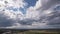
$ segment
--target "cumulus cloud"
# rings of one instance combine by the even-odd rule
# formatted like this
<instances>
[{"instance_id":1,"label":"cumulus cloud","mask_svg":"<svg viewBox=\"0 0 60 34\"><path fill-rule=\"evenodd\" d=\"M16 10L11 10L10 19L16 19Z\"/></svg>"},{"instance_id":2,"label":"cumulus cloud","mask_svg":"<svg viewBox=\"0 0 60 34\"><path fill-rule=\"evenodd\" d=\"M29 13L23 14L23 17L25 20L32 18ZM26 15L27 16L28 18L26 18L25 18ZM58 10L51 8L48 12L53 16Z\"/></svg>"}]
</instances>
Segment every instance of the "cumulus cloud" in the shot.
<instances>
[{"instance_id":1,"label":"cumulus cloud","mask_svg":"<svg viewBox=\"0 0 60 34\"><path fill-rule=\"evenodd\" d=\"M12 26L13 24L18 22L18 19L22 20L23 18L22 14L23 16L22 11L21 13L18 9L15 13L15 11L13 11L14 8L12 10L8 10L9 8L10 7L20 8L19 7L23 8L25 5L24 4L26 4L22 1L24 0L17 0L15 1L15 0L14 1L12 0L8 1L10 0L3 0L5 1L0 1L0 27L3 27ZM17 1L18 2L17 4L19 5L14 4L16 3L16 2ZM18 1L22 2L23 4L19 3L19 2ZM4 2L7 2L5 5ZM15 7L15 5L16 5L16 6ZM19 19L19 17L20 17L20 18ZM7 8L8 8L8 9L7 9ZM10 8L10 9L11 9L11 8Z\"/></svg>"},{"instance_id":2,"label":"cumulus cloud","mask_svg":"<svg viewBox=\"0 0 60 34\"><path fill-rule=\"evenodd\" d=\"M38 0L35 5L34 8L35 10L41 8L42 4L41 5L42 1L41 3L42 0Z\"/></svg>"},{"instance_id":3,"label":"cumulus cloud","mask_svg":"<svg viewBox=\"0 0 60 34\"><path fill-rule=\"evenodd\" d=\"M21 28L22 29L23 28L23 29L29 29L29 28L31 29L31 28L43 28L44 29L44 28L55 28L55 27L57 28L60 27L59 25L60 25L60 23L59 23L60 21L59 21L60 20L60 12L59 11L57 11L57 9L55 9L58 5L60 6L59 3L60 3L60 1L59 0L38 0L38 1L37 0L35 6L31 6L29 8L25 9L26 6L28 3L24 2L24 0L4 0L4 1L0 1L0 6L1 8L0 8L0 27L6 27L6 28L18 28L18 29ZM22 8L26 10L26 14L24 15L19 8ZM3 2L3 3L2 3ZM59 25L58 25L59 24Z\"/></svg>"}]
</instances>

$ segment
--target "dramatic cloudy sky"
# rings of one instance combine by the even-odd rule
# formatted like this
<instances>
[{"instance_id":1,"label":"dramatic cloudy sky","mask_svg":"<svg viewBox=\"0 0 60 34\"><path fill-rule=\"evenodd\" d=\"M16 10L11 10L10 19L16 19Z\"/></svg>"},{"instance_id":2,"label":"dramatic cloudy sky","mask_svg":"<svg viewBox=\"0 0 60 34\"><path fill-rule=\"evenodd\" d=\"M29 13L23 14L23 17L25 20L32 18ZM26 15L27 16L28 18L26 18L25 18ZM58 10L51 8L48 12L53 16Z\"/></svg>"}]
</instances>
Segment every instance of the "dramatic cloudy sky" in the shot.
<instances>
[{"instance_id":1,"label":"dramatic cloudy sky","mask_svg":"<svg viewBox=\"0 0 60 34\"><path fill-rule=\"evenodd\" d=\"M60 28L60 0L0 0L0 28L11 28L24 29L41 29L54 28Z\"/></svg>"}]
</instances>

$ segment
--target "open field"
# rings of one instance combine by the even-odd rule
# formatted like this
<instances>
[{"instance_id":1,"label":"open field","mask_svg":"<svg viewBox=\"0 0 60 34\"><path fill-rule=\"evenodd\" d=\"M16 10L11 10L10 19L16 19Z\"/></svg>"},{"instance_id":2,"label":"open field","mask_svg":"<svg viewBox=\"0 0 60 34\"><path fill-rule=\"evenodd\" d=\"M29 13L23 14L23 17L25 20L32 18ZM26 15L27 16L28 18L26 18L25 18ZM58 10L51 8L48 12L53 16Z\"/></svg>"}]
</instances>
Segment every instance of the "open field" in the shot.
<instances>
[{"instance_id":1,"label":"open field","mask_svg":"<svg viewBox=\"0 0 60 34\"><path fill-rule=\"evenodd\" d=\"M37 30L33 29L23 30L15 30L11 29L13 30L0 30L0 34L60 34L60 29L45 29L39 30L41 29L35 29Z\"/></svg>"}]
</instances>

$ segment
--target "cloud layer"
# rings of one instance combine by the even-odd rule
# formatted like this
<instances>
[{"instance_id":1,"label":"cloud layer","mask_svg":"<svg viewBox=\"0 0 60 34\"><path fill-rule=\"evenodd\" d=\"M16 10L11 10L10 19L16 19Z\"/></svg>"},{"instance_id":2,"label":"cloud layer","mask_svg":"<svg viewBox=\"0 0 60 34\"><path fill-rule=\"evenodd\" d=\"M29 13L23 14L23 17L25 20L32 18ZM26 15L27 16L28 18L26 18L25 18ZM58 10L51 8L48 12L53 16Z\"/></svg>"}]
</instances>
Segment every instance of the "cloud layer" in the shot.
<instances>
[{"instance_id":1,"label":"cloud layer","mask_svg":"<svg viewBox=\"0 0 60 34\"><path fill-rule=\"evenodd\" d=\"M4 1L0 0L0 28L18 28L19 29L19 28L22 29L23 28L24 29L25 28L25 29L32 29L33 28L34 29L34 28L37 28L38 29L40 28L40 29L43 28L44 29L44 28L59 28L60 27L60 21L59 20L60 20L60 10L57 10L60 9L59 6L60 6L60 1L59 0L47 0L45 1L45 0L38 0L38 1L37 0L35 6L30 6L29 8L26 8L27 7L28 3L25 2L25 0L4 0ZM23 14L22 11L24 12L25 11L26 11L26 14ZM22 9L24 9L22 10ZM23 11L23 10L25 10ZM58 8L57 8L58 7ZM22 8L22 9L21 8Z\"/></svg>"}]
</instances>

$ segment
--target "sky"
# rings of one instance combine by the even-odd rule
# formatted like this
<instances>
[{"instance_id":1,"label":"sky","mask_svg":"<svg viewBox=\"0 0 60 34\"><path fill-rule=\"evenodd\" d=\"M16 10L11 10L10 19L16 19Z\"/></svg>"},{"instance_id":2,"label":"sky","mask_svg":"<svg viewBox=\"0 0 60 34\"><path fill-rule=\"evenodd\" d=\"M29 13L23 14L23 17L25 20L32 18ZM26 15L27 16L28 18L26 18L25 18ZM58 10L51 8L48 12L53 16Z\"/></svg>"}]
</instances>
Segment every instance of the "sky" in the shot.
<instances>
[{"instance_id":1,"label":"sky","mask_svg":"<svg viewBox=\"0 0 60 34\"><path fill-rule=\"evenodd\" d=\"M13 28L20 29L43 29L56 28L60 28L60 0L0 0L0 28L10 28L15 29Z\"/></svg>"},{"instance_id":2,"label":"sky","mask_svg":"<svg viewBox=\"0 0 60 34\"><path fill-rule=\"evenodd\" d=\"M23 0L27 3L28 3L27 7L34 6L35 6L36 2L37 1L39 0Z\"/></svg>"}]
</instances>

